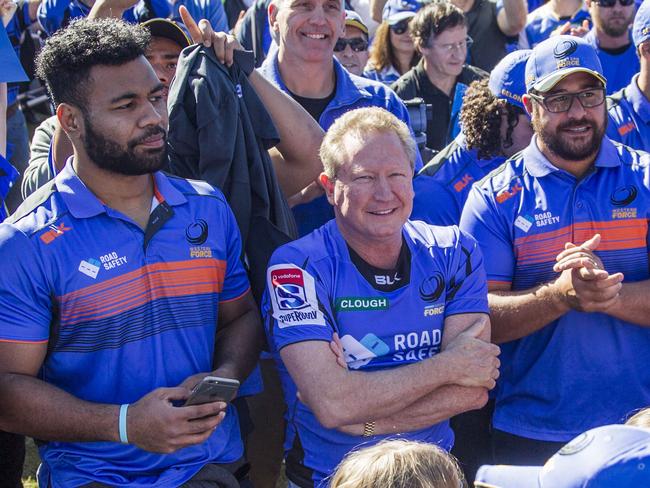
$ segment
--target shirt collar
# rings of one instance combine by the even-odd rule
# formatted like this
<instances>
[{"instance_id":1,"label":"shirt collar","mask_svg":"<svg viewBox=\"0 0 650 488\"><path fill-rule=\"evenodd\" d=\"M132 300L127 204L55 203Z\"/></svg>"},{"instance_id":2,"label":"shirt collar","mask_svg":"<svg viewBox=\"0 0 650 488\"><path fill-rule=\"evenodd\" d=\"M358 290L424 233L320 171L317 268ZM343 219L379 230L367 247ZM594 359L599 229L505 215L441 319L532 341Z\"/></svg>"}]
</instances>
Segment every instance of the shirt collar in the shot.
<instances>
[{"instance_id":1,"label":"shirt collar","mask_svg":"<svg viewBox=\"0 0 650 488\"><path fill-rule=\"evenodd\" d=\"M89 218L106 212L106 207L86 186L73 169L71 156L67 161L65 166L61 172L55 177L55 184L58 191L72 215L76 218ZM183 204L187 201L183 194L174 187L166 176L161 171L154 173L154 194L161 204L164 201L173 206Z\"/></svg>"},{"instance_id":2,"label":"shirt collar","mask_svg":"<svg viewBox=\"0 0 650 488\"><path fill-rule=\"evenodd\" d=\"M650 103L638 86L637 82L639 74L635 75L625 91L627 100L631 103L635 113L642 119L644 123L650 123Z\"/></svg>"},{"instance_id":3,"label":"shirt collar","mask_svg":"<svg viewBox=\"0 0 650 488\"><path fill-rule=\"evenodd\" d=\"M537 178L545 176L553 172L562 171L551 163L538 148L536 135L534 135L529 145L523 150L522 155L524 163L526 169L532 176ZM600 167L615 167L621 164L620 158L617 150L613 143L607 137L603 137L600 149L593 166Z\"/></svg>"}]
</instances>

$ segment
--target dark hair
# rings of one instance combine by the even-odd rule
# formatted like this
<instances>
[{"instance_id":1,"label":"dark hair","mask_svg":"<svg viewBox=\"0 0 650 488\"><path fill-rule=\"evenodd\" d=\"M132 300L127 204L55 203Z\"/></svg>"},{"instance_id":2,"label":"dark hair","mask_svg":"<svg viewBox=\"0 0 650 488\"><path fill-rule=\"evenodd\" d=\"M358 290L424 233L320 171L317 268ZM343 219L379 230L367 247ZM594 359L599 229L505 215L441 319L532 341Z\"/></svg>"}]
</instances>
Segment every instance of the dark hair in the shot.
<instances>
[{"instance_id":1,"label":"dark hair","mask_svg":"<svg viewBox=\"0 0 650 488\"><path fill-rule=\"evenodd\" d=\"M390 41L390 27L385 20L377 27L370 52L369 64L378 72L391 66L399 68L393 47ZM416 49L410 62L411 67L416 66L420 58L420 54Z\"/></svg>"},{"instance_id":2,"label":"dark hair","mask_svg":"<svg viewBox=\"0 0 650 488\"><path fill-rule=\"evenodd\" d=\"M54 104L68 103L83 109L86 102L87 84L91 68L98 65L117 66L130 62L145 54L151 36L146 28L117 19L106 19L80 19L72 22L64 29L60 30L47 40L37 59L37 74L46 84Z\"/></svg>"},{"instance_id":3,"label":"dark hair","mask_svg":"<svg viewBox=\"0 0 650 488\"><path fill-rule=\"evenodd\" d=\"M431 37L436 37L446 29L459 26L466 26L467 22L463 11L448 1L438 1L427 5L418 11L409 24L409 32L416 45L423 46L427 46Z\"/></svg>"},{"instance_id":4,"label":"dark hair","mask_svg":"<svg viewBox=\"0 0 650 488\"><path fill-rule=\"evenodd\" d=\"M466 91L460 113L460 120L468 149L477 149L479 158L484 159L492 158L502 154L502 144L507 147L513 145L512 134L519 120L519 114L524 113L522 109L494 96L488 87L488 79L473 82ZM506 115L508 125L505 139L502 143L500 130L501 126L502 115Z\"/></svg>"}]
</instances>

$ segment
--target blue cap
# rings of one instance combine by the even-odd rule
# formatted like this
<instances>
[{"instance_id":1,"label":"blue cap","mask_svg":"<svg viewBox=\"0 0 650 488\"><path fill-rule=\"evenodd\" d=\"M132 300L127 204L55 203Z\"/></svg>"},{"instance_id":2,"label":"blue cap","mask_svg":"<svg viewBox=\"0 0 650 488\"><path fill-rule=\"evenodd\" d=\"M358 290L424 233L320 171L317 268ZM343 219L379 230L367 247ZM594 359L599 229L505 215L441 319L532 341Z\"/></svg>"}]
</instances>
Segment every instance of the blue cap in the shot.
<instances>
[{"instance_id":1,"label":"blue cap","mask_svg":"<svg viewBox=\"0 0 650 488\"><path fill-rule=\"evenodd\" d=\"M356 11L346 9L345 12L346 15L345 20L345 25L348 26L355 27L362 31L367 36L369 33L368 29L366 25L363 21L360 15Z\"/></svg>"},{"instance_id":2,"label":"blue cap","mask_svg":"<svg viewBox=\"0 0 650 488\"><path fill-rule=\"evenodd\" d=\"M650 39L650 2L644 1L638 9L633 24L632 35L635 46L639 46L643 42Z\"/></svg>"},{"instance_id":3,"label":"blue cap","mask_svg":"<svg viewBox=\"0 0 650 488\"><path fill-rule=\"evenodd\" d=\"M529 92L534 89L539 92L547 92L568 75L579 72L587 73L597 78L605 86L606 80L603 74L602 66L595 49L582 38L564 35L551 37L535 46L526 65L526 87Z\"/></svg>"},{"instance_id":4,"label":"blue cap","mask_svg":"<svg viewBox=\"0 0 650 488\"><path fill-rule=\"evenodd\" d=\"M532 50L517 50L505 56L495 67L490 74L488 86L495 97L505 100L509 103L523 108L522 96L526 93L525 74L526 63L532 53Z\"/></svg>"},{"instance_id":5,"label":"blue cap","mask_svg":"<svg viewBox=\"0 0 650 488\"><path fill-rule=\"evenodd\" d=\"M394 25L400 22L400 21L414 17L416 13L424 4L424 2L416 0L388 0L384 6L382 14L382 20L387 22L390 25Z\"/></svg>"},{"instance_id":6,"label":"blue cap","mask_svg":"<svg viewBox=\"0 0 650 488\"><path fill-rule=\"evenodd\" d=\"M0 66L2 67L0 70L0 82L21 82L29 80L20 62L10 41L5 28L0 20Z\"/></svg>"},{"instance_id":7,"label":"blue cap","mask_svg":"<svg viewBox=\"0 0 650 488\"><path fill-rule=\"evenodd\" d=\"M482 466L477 473L475 487L483 488L631 488L650 487L650 430L626 425L610 425L589 430L572 440L551 457L543 467L505 466Z\"/></svg>"}]
</instances>

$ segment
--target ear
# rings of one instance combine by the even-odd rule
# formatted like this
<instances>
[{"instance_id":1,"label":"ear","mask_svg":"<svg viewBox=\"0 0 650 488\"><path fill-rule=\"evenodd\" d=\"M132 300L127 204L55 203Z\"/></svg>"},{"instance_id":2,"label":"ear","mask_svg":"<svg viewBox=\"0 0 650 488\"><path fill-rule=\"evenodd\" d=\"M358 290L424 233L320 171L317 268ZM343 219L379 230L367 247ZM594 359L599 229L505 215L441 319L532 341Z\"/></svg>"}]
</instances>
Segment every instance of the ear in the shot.
<instances>
[{"instance_id":1,"label":"ear","mask_svg":"<svg viewBox=\"0 0 650 488\"><path fill-rule=\"evenodd\" d=\"M522 95L522 101L524 105L524 107L529 116L532 116L533 106L533 101L531 97L527 94Z\"/></svg>"},{"instance_id":2,"label":"ear","mask_svg":"<svg viewBox=\"0 0 650 488\"><path fill-rule=\"evenodd\" d=\"M78 138L80 132L84 126L84 121L80 109L74 106L66 103L61 103L56 110L56 115L59 123L66 134L72 139Z\"/></svg>"},{"instance_id":3,"label":"ear","mask_svg":"<svg viewBox=\"0 0 650 488\"><path fill-rule=\"evenodd\" d=\"M268 21L272 31L275 32L279 32L279 27L277 24L277 17L279 10L278 6L276 5L276 1L284 1L282 0L274 0L269 4L268 9Z\"/></svg>"},{"instance_id":4,"label":"ear","mask_svg":"<svg viewBox=\"0 0 650 488\"><path fill-rule=\"evenodd\" d=\"M324 190L329 203L334 206L334 180L329 178L327 174L321 173L318 178L320 184Z\"/></svg>"}]
</instances>

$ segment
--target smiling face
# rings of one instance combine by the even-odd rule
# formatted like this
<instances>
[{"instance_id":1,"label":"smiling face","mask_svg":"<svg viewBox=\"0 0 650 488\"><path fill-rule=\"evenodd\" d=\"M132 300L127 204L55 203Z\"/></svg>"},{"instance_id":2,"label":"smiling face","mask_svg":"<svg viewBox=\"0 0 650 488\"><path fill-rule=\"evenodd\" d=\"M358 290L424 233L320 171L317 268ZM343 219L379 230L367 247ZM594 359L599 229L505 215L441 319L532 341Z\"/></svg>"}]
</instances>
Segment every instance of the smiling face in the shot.
<instances>
[{"instance_id":1,"label":"smiling face","mask_svg":"<svg viewBox=\"0 0 650 488\"><path fill-rule=\"evenodd\" d=\"M395 133L374 131L365 134L359 139L351 135L343 138L343 160L334 178L321 177L329 202L333 205L338 226L346 240L371 246L386 241L401 241L401 229L411 213L414 194L412 185L413 171L408 157L399 138Z\"/></svg>"},{"instance_id":2,"label":"smiling face","mask_svg":"<svg viewBox=\"0 0 650 488\"><path fill-rule=\"evenodd\" d=\"M584 108L578 100L574 98L570 108L567 112L555 113L550 112L540 103L525 96L525 102L530 112L532 108L532 122L534 130L541 145L557 156L566 161L581 162L595 156L599 151L606 128L606 103L590 108ZM543 94L544 97L566 93L574 93L593 88L602 88L602 84L594 77L586 73L575 73L568 76L556 85L548 92Z\"/></svg>"},{"instance_id":3,"label":"smiling face","mask_svg":"<svg viewBox=\"0 0 650 488\"><path fill-rule=\"evenodd\" d=\"M86 108L82 113L83 124L79 136L87 154L96 166L114 173L126 175L141 175L159 170L165 164L167 127L167 113L166 104L163 98L163 87L150 65L144 57L140 57L135 60L118 66L97 65L91 69L87 97L88 103Z\"/></svg>"},{"instance_id":4,"label":"smiling face","mask_svg":"<svg viewBox=\"0 0 650 488\"><path fill-rule=\"evenodd\" d=\"M331 62L334 46L338 38L344 35L345 29L345 13L340 0L279 0L277 6L274 1L269 8L269 20L272 28L279 40L281 57L297 62L316 63L325 61Z\"/></svg>"},{"instance_id":5,"label":"smiling face","mask_svg":"<svg viewBox=\"0 0 650 488\"><path fill-rule=\"evenodd\" d=\"M462 25L449 27L436 36L430 38L426 46L419 46L419 50L424 58L427 68L432 70L442 76L447 76L456 77L460 75L467 57L467 49L466 42L468 34L466 26Z\"/></svg>"}]
</instances>

